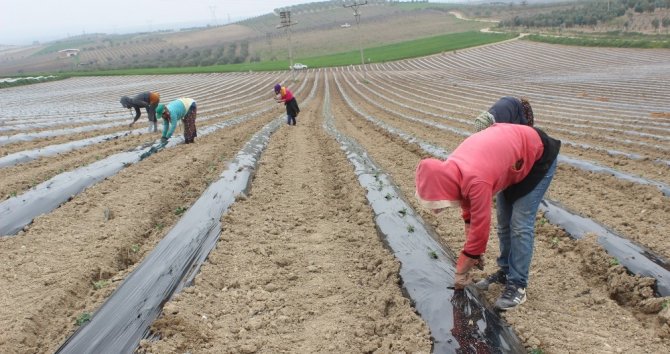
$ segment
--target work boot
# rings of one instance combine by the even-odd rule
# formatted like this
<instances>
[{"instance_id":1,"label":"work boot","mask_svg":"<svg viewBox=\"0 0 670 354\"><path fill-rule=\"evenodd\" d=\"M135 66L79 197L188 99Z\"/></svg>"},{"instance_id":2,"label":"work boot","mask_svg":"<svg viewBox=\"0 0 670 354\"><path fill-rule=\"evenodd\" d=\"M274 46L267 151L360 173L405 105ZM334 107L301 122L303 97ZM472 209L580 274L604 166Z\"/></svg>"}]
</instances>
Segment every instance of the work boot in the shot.
<instances>
[{"instance_id":1,"label":"work boot","mask_svg":"<svg viewBox=\"0 0 670 354\"><path fill-rule=\"evenodd\" d=\"M503 293L497 300L495 303L495 308L502 310L507 310L512 309L525 302L526 300L526 288L520 287L513 284L507 284Z\"/></svg>"},{"instance_id":2,"label":"work boot","mask_svg":"<svg viewBox=\"0 0 670 354\"><path fill-rule=\"evenodd\" d=\"M475 283L475 287L480 290L488 290L490 285L496 283L506 285L506 273L500 268L498 271Z\"/></svg>"}]
</instances>

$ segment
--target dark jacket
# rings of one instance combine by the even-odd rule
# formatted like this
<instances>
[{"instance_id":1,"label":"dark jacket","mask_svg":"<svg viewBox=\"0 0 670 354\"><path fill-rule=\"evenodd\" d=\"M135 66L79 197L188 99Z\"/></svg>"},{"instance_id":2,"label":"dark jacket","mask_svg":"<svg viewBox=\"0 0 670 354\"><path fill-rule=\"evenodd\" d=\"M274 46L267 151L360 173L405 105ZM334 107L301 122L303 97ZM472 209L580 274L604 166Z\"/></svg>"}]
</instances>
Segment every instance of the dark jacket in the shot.
<instances>
[{"instance_id":1,"label":"dark jacket","mask_svg":"<svg viewBox=\"0 0 670 354\"><path fill-rule=\"evenodd\" d=\"M136 113L133 122L136 122L139 118L141 114L140 108L146 108L147 112L149 116L149 121L154 122L156 121L156 107L160 101L158 93L152 92L147 91L139 94L131 98L127 96L121 97L120 102L124 108L134 108Z\"/></svg>"},{"instance_id":2,"label":"dark jacket","mask_svg":"<svg viewBox=\"0 0 670 354\"><path fill-rule=\"evenodd\" d=\"M540 158L534 164L528 175L518 183L510 186L503 191L506 200L511 203L531 192L539 183L544 177L556 159L559 153L561 145L561 141L550 137L543 131L537 128L532 128L536 130L540 137L544 146L543 153Z\"/></svg>"}]
</instances>

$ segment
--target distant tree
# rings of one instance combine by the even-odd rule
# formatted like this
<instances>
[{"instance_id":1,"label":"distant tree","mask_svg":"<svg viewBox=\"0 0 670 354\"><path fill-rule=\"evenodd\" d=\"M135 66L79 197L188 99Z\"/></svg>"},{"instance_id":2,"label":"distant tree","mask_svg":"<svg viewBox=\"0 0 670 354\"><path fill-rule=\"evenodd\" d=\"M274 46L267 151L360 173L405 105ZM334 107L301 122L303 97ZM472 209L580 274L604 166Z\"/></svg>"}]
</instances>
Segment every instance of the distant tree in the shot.
<instances>
[{"instance_id":1,"label":"distant tree","mask_svg":"<svg viewBox=\"0 0 670 354\"><path fill-rule=\"evenodd\" d=\"M658 30L660 25L660 21L656 18L654 18L651 22L652 27L657 31Z\"/></svg>"}]
</instances>

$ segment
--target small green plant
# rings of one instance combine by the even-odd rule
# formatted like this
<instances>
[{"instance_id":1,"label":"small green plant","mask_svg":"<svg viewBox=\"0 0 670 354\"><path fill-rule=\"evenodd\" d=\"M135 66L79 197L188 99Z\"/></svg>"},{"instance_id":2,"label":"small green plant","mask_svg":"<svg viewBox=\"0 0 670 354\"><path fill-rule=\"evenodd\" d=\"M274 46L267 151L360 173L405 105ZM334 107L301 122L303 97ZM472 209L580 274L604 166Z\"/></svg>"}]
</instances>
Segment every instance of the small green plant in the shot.
<instances>
[{"instance_id":1,"label":"small green plant","mask_svg":"<svg viewBox=\"0 0 670 354\"><path fill-rule=\"evenodd\" d=\"M81 314L76 318L76 325L79 326L80 326L90 321L91 319L91 314L87 312L85 312Z\"/></svg>"},{"instance_id":2,"label":"small green plant","mask_svg":"<svg viewBox=\"0 0 670 354\"><path fill-rule=\"evenodd\" d=\"M140 246L137 244L132 244L130 248L133 253L138 253L140 249Z\"/></svg>"},{"instance_id":3,"label":"small green plant","mask_svg":"<svg viewBox=\"0 0 670 354\"><path fill-rule=\"evenodd\" d=\"M433 259L438 259L438 255L437 254L434 250L430 250L429 252L429 256Z\"/></svg>"},{"instance_id":4,"label":"small green plant","mask_svg":"<svg viewBox=\"0 0 670 354\"><path fill-rule=\"evenodd\" d=\"M11 192L10 195L12 197L16 197L17 196L17 192Z\"/></svg>"},{"instance_id":5,"label":"small green plant","mask_svg":"<svg viewBox=\"0 0 670 354\"><path fill-rule=\"evenodd\" d=\"M392 199L392 195L389 193L388 192L385 196L385 199L390 201Z\"/></svg>"},{"instance_id":6,"label":"small green plant","mask_svg":"<svg viewBox=\"0 0 670 354\"><path fill-rule=\"evenodd\" d=\"M413 233L415 230L414 226L412 225L408 225L407 230L409 233Z\"/></svg>"},{"instance_id":7,"label":"small green plant","mask_svg":"<svg viewBox=\"0 0 670 354\"><path fill-rule=\"evenodd\" d=\"M619 260L615 258L610 258L610 264L611 266L615 266L620 264Z\"/></svg>"},{"instance_id":8,"label":"small green plant","mask_svg":"<svg viewBox=\"0 0 670 354\"><path fill-rule=\"evenodd\" d=\"M98 290L103 288L109 285L109 281L104 279L102 280L100 280L93 282L93 285L94 289Z\"/></svg>"},{"instance_id":9,"label":"small green plant","mask_svg":"<svg viewBox=\"0 0 670 354\"><path fill-rule=\"evenodd\" d=\"M544 351L542 349L538 348L534 348L529 351L529 354L544 354Z\"/></svg>"},{"instance_id":10,"label":"small green plant","mask_svg":"<svg viewBox=\"0 0 670 354\"><path fill-rule=\"evenodd\" d=\"M159 222L157 224L156 222L155 228L159 231L163 229L164 228L164 224Z\"/></svg>"},{"instance_id":11,"label":"small green plant","mask_svg":"<svg viewBox=\"0 0 670 354\"><path fill-rule=\"evenodd\" d=\"M540 217L539 224L540 226L544 226L547 222L547 221L543 216L541 219Z\"/></svg>"},{"instance_id":12,"label":"small green plant","mask_svg":"<svg viewBox=\"0 0 670 354\"><path fill-rule=\"evenodd\" d=\"M408 209L404 208L400 210L399 213L402 217L406 216L407 214L407 210Z\"/></svg>"},{"instance_id":13,"label":"small green plant","mask_svg":"<svg viewBox=\"0 0 670 354\"><path fill-rule=\"evenodd\" d=\"M182 206L175 208L175 215L179 216L183 214L188 208L186 207L180 207Z\"/></svg>"},{"instance_id":14,"label":"small green plant","mask_svg":"<svg viewBox=\"0 0 670 354\"><path fill-rule=\"evenodd\" d=\"M663 309L667 309L670 305L670 300L667 300L663 302L662 305L661 305Z\"/></svg>"},{"instance_id":15,"label":"small green plant","mask_svg":"<svg viewBox=\"0 0 670 354\"><path fill-rule=\"evenodd\" d=\"M554 248L558 246L559 242L559 238L557 237L553 237L551 241L551 247Z\"/></svg>"}]
</instances>

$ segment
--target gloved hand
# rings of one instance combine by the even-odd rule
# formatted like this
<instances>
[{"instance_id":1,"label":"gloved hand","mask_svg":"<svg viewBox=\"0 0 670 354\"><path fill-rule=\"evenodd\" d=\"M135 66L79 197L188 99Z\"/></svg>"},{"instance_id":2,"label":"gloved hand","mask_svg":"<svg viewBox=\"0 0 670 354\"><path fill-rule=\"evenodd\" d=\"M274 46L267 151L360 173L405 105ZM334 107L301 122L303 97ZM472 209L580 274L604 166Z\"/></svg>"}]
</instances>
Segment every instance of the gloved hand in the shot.
<instances>
[{"instance_id":1,"label":"gloved hand","mask_svg":"<svg viewBox=\"0 0 670 354\"><path fill-rule=\"evenodd\" d=\"M477 267L482 270L484 266L484 262L482 257L477 258L473 258L466 256L462 251L457 261L456 267L455 280L454 285L455 289L462 289L466 286L472 282L469 272L473 267Z\"/></svg>"}]
</instances>

